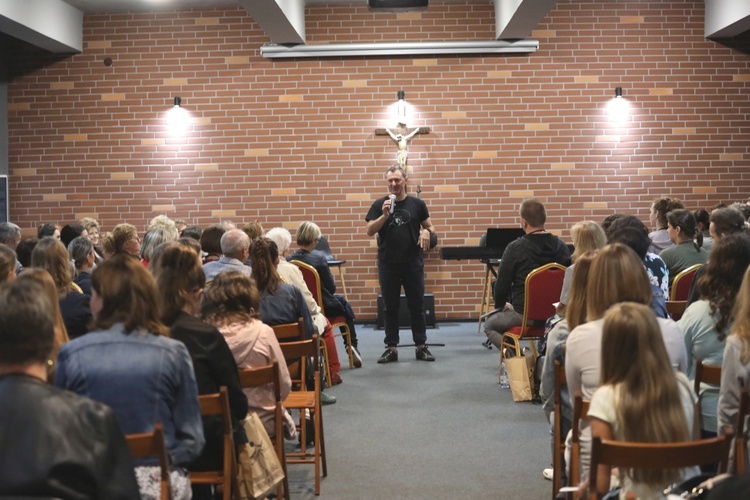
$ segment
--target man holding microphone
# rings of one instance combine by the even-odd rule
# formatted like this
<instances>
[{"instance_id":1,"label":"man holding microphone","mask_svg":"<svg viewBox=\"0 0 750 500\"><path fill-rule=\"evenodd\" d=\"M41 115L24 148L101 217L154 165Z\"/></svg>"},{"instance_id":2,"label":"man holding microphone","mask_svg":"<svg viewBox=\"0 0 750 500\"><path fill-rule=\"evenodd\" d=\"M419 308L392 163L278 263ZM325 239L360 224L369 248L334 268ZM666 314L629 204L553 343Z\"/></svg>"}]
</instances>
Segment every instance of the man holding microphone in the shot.
<instances>
[{"instance_id":1,"label":"man holding microphone","mask_svg":"<svg viewBox=\"0 0 750 500\"><path fill-rule=\"evenodd\" d=\"M430 248L430 240L434 230L426 204L421 199L406 195L408 179L407 173L402 167L392 166L387 170L386 177L390 194L375 201L366 215L368 237L378 234L378 261L379 281L385 308L385 343L387 348L378 360L380 364L398 361L399 324L400 291L403 286L410 314L412 334L416 349L416 360L435 361L434 357L426 347L426 323L424 311L424 273L423 252Z\"/></svg>"}]
</instances>

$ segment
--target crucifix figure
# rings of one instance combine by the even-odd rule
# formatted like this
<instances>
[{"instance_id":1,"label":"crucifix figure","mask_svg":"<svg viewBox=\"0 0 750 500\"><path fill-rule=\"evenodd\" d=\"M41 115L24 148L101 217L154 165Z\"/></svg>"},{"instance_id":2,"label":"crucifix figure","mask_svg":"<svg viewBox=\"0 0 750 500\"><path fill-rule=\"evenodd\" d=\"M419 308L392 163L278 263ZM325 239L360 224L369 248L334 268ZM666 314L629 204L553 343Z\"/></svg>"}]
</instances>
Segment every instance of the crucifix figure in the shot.
<instances>
[{"instance_id":1,"label":"crucifix figure","mask_svg":"<svg viewBox=\"0 0 750 500\"><path fill-rule=\"evenodd\" d=\"M405 170L408 157L408 141L421 130L419 127L415 127L409 134L405 136L401 133L395 134L389 129L385 129L388 134L398 145L397 160L397 164Z\"/></svg>"}]
</instances>

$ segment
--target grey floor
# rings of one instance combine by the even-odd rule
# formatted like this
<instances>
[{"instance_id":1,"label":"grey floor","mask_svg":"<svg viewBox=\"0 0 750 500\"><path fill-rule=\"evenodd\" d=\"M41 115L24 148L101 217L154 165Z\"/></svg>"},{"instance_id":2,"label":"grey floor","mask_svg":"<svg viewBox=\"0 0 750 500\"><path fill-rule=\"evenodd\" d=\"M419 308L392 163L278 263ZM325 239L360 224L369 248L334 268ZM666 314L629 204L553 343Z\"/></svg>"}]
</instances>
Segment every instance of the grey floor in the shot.
<instances>
[{"instance_id":1,"label":"grey floor","mask_svg":"<svg viewBox=\"0 0 750 500\"><path fill-rule=\"evenodd\" d=\"M501 389L497 383L498 350L488 351L480 345L484 337L477 334L477 323L439 323L438 328L428 330L428 342L447 344L431 350L438 360L432 364L415 360L413 347L399 349L400 362L383 365L375 363L383 350L383 333L370 325L357 325L358 343L365 363L361 369L342 368L343 384L326 390L339 399L336 404L324 407L328 469L328 477L322 479L320 499L426 498L435 499L488 497L499 498L540 499L551 497L551 483L543 478L541 470L550 464L549 429L541 406L513 402L509 389ZM293 499L314 498L312 466L292 465L289 472ZM411 331L402 332L402 342L411 343ZM339 342L340 355L344 364L344 351Z\"/></svg>"}]
</instances>

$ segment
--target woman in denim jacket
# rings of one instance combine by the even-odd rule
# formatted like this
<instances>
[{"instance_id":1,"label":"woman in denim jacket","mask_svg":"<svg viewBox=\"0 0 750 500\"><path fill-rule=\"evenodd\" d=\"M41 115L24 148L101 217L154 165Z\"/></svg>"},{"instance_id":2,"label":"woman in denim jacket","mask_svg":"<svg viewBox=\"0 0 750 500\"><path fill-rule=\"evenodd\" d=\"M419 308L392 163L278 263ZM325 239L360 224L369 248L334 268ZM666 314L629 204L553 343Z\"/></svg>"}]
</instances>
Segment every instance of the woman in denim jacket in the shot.
<instances>
[{"instance_id":1,"label":"woman in denim jacket","mask_svg":"<svg viewBox=\"0 0 750 500\"><path fill-rule=\"evenodd\" d=\"M184 344L167 337L168 330L159 319L161 303L153 276L135 259L126 255L116 255L102 263L92 274L92 295L93 331L64 345L59 354L55 385L104 403L112 408L125 434L151 432L157 423L162 423L170 461L175 467L171 475L174 498L189 498L190 488L186 474L180 468L197 458L205 444L196 383L189 353ZM143 498L148 498L153 468L150 462L139 462L136 473Z\"/></svg>"}]
</instances>

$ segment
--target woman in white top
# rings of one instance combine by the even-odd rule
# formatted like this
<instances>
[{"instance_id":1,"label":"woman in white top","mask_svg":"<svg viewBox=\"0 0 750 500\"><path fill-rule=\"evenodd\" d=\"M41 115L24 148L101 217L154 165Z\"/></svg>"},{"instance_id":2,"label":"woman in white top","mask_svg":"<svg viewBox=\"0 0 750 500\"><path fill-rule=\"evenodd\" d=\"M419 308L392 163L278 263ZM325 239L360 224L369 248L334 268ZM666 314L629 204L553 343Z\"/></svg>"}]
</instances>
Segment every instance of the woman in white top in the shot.
<instances>
[{"instance_id":1,"label":"woman in white top","mask_svg":"<svg viewBox=\"0 0 750 500\"><path fill-rule=\"evenodd\" d=\"M613 305L624 301L635 302L649 307L653 294L647 273L641 261L632 249L622 244L617 243L608 245L599 251L592 264L588 279L587 318L588 322L577 327L571 331L566 344L566 376L569 393L573 394L581 390L584 399L590 399L600 384L603 317L608 308ZM671 366L684 374L687 369L687 355L683 335L676 323L670 319L657 319ZM581 470L584 475L588 472L590 445L590 432L587 425L581 427Z\"/></svg>"},{"instance_id":2,"label":"woman in white top","mask_svg":"<svg viewBox=\"0 0 750 500\"><path fill-rule=\"evenodd\" d=\"M674 371L661 338L660 326L649 306L628 302L611 306L604 317L603 330L601 387L593 394L588 414L591 424L592 436L608 440L651 443L664 443L690 441L694 418L694 396L687 378L681 373ZM629 498L633 495L641 500L662 498L662 491L667 485L698 473L695 467L686 470L663 469L619 469L620 499ZM591 485L601 496L610 490L611 467L599 464L596 485Z\"/></svg>"}]
</instances>

